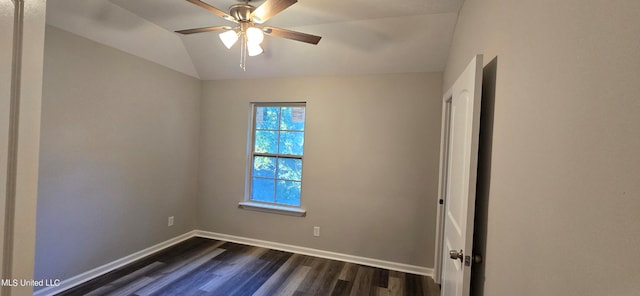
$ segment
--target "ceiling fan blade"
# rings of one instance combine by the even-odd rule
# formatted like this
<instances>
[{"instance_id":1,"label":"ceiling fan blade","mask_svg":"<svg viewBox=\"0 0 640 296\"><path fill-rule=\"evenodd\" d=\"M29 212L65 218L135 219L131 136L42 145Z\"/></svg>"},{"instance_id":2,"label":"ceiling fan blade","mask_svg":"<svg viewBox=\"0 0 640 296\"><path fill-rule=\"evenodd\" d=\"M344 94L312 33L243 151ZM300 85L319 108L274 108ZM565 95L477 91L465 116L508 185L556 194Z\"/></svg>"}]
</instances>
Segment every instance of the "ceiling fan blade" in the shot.
<instances>
[{"instance_id":1,"label":"ceiling fan blade","mask_svg":"<svg viewBox=\"0 0 640 296\"><path fill-rule=\"evenodd\" d=\"M297 3L297 0L267 0L252 12L251 17L255 23L262 24L275 15L294 4Z\"/></svg>"},{"instance_id":2,"label":"ceiling fan blade","mask_svg":"<svg viewBox=\"0 0 640 296\"><path fill-rule=\"evenodd\" d=\"M199 0L185 0L187 1L198 6L207 10L229 21L236 22L237 24L237 20L227 13L212 6Z\"/></svg>"},{"instance_id":3,"label":"ceiling fan blade","mask_svg":"<svg viewBox=\"0 0 640 296\"><path fill-rule=\"evenodd\" d=\"M307 43L313 44L317 45L322 37L304 33L275 27L264 27L263 30L266 34L273 36L290 39Z\"/></svg>"},{"instance_id":4,"label":"ceiling fan blade","mask_svg":"<svg viewBox=\"0 0 640 296\"><path fill-rule=\"evenodd\" d=\"M185 34L185 35L190 34L206 32L224 30L231 30L232 28L233 27L225 26L214 26L210 27L206 27L190 29L175 31L176 33Z\"/></svg>"}]
</instances>

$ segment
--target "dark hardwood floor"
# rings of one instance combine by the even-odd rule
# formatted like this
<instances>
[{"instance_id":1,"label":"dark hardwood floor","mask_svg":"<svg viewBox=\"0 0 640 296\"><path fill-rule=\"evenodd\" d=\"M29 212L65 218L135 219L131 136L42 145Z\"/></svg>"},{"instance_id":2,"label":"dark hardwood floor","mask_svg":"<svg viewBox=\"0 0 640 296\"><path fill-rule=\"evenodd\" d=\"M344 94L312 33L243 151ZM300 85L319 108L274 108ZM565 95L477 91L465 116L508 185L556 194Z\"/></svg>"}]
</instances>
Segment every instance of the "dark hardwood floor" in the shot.
<instances>
[{"instance_id":1,"label":"dark hardwood floor","mask_svg":"<svg viewBox=\"0 0 640 296\"><path fill-rule=\"evenodd\" d=\"M439 288L431 278L422 276L338 261L203 238L193 238L183 242L56 295L191 295L292 295L296 296L317 295L380 295L435 296L439 295Z\"/></svg>"}]
</instances>

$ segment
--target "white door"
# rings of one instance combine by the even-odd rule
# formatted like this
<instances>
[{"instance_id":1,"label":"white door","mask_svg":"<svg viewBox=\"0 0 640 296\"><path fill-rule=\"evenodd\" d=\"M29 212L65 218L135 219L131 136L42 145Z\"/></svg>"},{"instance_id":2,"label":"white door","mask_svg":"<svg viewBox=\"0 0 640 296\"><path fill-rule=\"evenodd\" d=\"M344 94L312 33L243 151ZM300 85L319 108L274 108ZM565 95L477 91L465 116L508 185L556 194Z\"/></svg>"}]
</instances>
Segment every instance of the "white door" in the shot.
<instances>
[{"instance_id":1,"label":"white door","mask_svg":"<svg viewBox=\"0 0 640 296\"><path fill-rule=\"evenodd\" d=\"M443 98L443 117L442 140L440 196L444 199L443 210L444 232L442 236L442 260L441 288L443 296L464 296L469 295L472 258L473 228L474 217L479 133L482 74L482 55L477 55L470 63Z\"/></svg>"}]
</instances>

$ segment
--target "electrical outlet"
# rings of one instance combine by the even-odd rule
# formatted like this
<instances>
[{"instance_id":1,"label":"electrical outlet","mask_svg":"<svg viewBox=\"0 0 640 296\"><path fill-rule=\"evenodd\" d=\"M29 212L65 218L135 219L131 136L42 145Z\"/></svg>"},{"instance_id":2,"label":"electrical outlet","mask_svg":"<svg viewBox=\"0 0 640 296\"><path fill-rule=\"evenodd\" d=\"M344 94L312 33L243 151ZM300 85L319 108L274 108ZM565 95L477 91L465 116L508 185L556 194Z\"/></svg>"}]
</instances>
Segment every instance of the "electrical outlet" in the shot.
<instances>
[{"instance_id":1,"label":"electrical outlet","mask_svg":"<svg viewBox=\"0 0 640 296\"><path fill-rule=\"evenodd\" d=\"M168 216L168 224L169 228L171 226L173 226L174 222L174 216L170 216L169 218Z\"/></svg>"},{"instance_id":2,"label":"electrical outlet","mask_svg":"<svg viewBox=\"0 0 640 296\"><path fill-rule=\"evenodd\" d=\"M320 236L320 228L319 226L315 226L313 230L313 236L318 237Z\"/></svg>"}]
</instances>

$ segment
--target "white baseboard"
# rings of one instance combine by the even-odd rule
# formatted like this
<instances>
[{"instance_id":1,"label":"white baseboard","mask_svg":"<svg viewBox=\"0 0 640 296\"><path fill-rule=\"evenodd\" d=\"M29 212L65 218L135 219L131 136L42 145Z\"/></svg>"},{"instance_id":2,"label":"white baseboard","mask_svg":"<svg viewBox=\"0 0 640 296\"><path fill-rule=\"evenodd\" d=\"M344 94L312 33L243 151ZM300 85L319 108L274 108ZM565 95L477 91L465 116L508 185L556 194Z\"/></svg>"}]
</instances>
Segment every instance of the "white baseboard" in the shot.
<instances>
[{"instance_id":1,"label":"white baseboard","mask_svg":"<svg viewBox=\"0 0 640 296\"><path fill-rule=\"evenodd\" d=\"M434 270L430 268L370 258L351 255L327 251L268 241L198 230L193 230L135 253L98 267L68 279L61 281L59 286L52 286L41 289L34 292L33 296L47 296L56 294L74 287L106 273L131 263L176 244L193 237L201 237L243 244L295 253L329 259L342 261L403 272L428 276L433 278Z\"/></svg>"},{"instance_id":2,"label":"white baseboard","mask_svg":"<svg viewBox=\"0 0 640 296\"><path fill-rule=\"evenodd\" d=\"M195 236L220 240L249 245L284 251L294 253L341 261L349 262L369 266L376 267L403 272L428 276L433 278L434 270L430 268L370 258L351 255L321 250L280 243L242 237L205 231L199 230L195 230Z\"/></svg>"},{"instance_id":3,"label":"white baseboard","mask_svg":"<svg viewBox=\"0 0 640 296\"><path fill-rule=\"evenodd\" d=\"M53 295L69 289L106 273L131 263L176 244L195 236L195 230L194 230L155 245L127 256L116 260L83 273L68 279L61 281L59 286L52 286L35 291L33 295L36 296L44 296Z\"/></svg>"}]
</instances>

